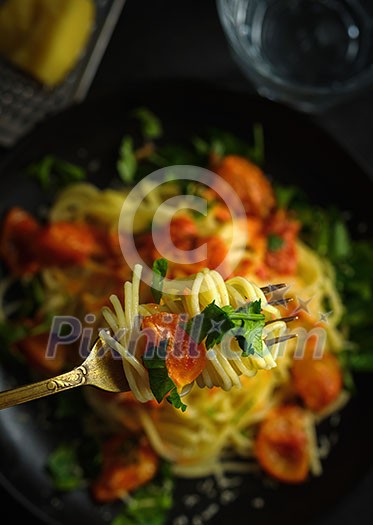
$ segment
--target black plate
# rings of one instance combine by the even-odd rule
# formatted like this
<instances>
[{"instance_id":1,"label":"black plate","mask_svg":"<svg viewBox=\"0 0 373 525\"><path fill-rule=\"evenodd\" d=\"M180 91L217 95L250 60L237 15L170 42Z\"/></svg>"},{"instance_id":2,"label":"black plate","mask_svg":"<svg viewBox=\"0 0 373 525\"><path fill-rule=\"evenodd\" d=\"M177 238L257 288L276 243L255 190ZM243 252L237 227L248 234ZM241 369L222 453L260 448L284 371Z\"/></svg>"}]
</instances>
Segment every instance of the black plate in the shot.
<instances>
[{"instance_id":1,"label":"black plate","mask_svg":"<svg viewBox=\"0 0 373 525\"><path fill-rule=\"evenodd\" d=\"M23 168L46 153L52 153L90 167L91 180L102 187L114 175L118 148L124 133L128 131L128 112L139 105L149 107L162 118L167 138L177 141L215 125L249 138L253 123L261 122L264 128L266 151L266 170L275 180L301 185L313 201L325 205L334 204L352 213L351 228L356 229L362 223L370 224L372 182L348 154L309 119L281 106L241 93L232 93L210 86L191 83L163 83L110 96L75 107L41 125L10 154L1 170L1 213L12 204L19 204L33 210L46 198L22 173ZM231 522L241 519L256 525L274 523L330 523L350 515L357 504L362 508L369 503L367 495L372 488L373 430L366 422L366 414L370 414L372 403L370 376L357 377L358 394L344 410L339 428L332 430L339 438L324 464L324 476L299 487L276 487L264 485L255 478L247 479L234 503L221 505L218 513L211 518L211 525ZM45 471L45 459L58 437L45 418L49 400L41 400L0 412L0 480L16 499L42 521L55 524L78 524L104 525L110 519L112 508L95 506L85 491L64 495L56 494ZM210 487L194 481L179 481L176 488L176 504L169 521L170 525L179 514L199 515L188 522L196 525L207 522L209 514L214 514L216 500ZM0 385L1 389L23 382L26 378L4 366L0 371ZM199 492L205 494L200 505L187 510L184 495Z\"/></svg>"}]
</instances>

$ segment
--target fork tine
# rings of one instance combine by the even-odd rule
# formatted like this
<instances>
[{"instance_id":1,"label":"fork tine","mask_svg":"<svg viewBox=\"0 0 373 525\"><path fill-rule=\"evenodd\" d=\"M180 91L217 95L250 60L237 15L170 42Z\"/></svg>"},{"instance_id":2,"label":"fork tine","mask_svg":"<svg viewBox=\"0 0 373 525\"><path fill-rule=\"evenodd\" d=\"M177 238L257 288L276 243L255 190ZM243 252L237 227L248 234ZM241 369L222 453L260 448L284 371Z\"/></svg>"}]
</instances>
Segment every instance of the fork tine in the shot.
<instances>
[{"instance_id":1,"label":"fork tine","mask_svg":"<svg viewBox=\"0 0 373 525\"><path fill-rule=\"evenodd\" d=\"M280 289L286 288L288 285L285 283L280 283L276 284L271 284L267 286L265 286L261 288L262 292L266 295L271 293Z\"/></svg>"},{"instance_id":2,"label":"fork tine","mask_svg":"<svg viewBox=\"0 0 373 525\"><path fill-rule=\"evenodd\" d=\"M272 306L278 306L285 305L294 300L294 298L293 297L290 297L286 298L269 301L268 304Z\"/></svg>"},{"instance_id":3,"label":"fork tine","mask_svg":"<svg viewBox=\"0 0 373 525\"><path fill-rule=\"evenodd\" d=\"M276 344L287 341L294 338L298 337L298 334L288 334L283 336L277 337L267 340L264 341L267 347Z\"/></svg>"},{"instance_id":4,"label":"fork tine","mask_svg":"<svg viewBox=\"0 0 373 525\"><path fill-rule=\"evenodd\" d=\"M286 323L293 321L298 319L300 317L297 315L291 315L293 316L284 317L280 318L272 319L266 322L266 325L268 325L278 321L282 321Z\"/></svg>"}]
</instances>

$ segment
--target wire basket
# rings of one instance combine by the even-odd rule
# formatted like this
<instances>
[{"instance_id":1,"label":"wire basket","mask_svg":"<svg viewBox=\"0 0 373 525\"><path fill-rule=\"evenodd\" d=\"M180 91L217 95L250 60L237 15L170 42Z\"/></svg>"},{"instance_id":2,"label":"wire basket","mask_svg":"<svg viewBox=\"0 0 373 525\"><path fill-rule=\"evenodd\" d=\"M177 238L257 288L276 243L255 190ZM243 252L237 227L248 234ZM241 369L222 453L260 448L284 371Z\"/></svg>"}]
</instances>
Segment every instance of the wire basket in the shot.
<instances>
[{"instance_id":1,"label":"wire basket","mask_svg":"<svg viewBox=\"0 0 373 525\"><path fill-rule=\"evenodd\" d=\"M11 147L36 124L47 116L60 111L71 104L83 100L91 84L125 2L125 0L96 0L96 13L95 22L89 42L75 67L66 77L62 83L52 89L47 88L26 73L16 68L5 60L0 57L0 146Z\"/></svg>"}]
</instances>

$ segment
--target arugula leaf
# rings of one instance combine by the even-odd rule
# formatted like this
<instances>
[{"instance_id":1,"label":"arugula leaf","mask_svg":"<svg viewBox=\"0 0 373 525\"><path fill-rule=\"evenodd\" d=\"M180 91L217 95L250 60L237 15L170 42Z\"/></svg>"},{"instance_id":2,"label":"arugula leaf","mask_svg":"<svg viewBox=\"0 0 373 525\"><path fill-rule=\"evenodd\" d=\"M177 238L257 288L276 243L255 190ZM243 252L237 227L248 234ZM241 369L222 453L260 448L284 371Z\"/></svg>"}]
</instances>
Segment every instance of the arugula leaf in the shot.
<instances>
[{"instance_id":1,"label":"arugula leaf","mask_svg":"<svg viewBox=\"0 0 373 525\"><path fill-rule=\"evenodd\" d=\"M153 276L151 284L151 291L155 302L159 304L162 296L163 281L166 276L168 267L168 261L164 258L159 258L154 261L152 269L153 272Z\"/></svg>"},{"instance_id":2,"label":"arugula leaf","mask_svg":"<svg viewBox=\"0 0 373 525\"><path fill-rule=\"evenodd\" d=\"M122 141L119 150L119 157L117 163L117 169L120 177L125 184L132 184L134 181L138 165L136 157L134 150L133 140L131 136L125 136Z\"/></svg>"},{"instance_id":3,"label":"arugula leaf","mask_svg":"<svg viewBox=\"0 0 373 525\"><path fill-rule=\"evenodd\" d=\"M159 138L163 135L163 131L161 122L159 118L150 110L144 107L140 107L133 111L134 116L140 120L142 127L142 133L145 139L151 140Z\"/></svg>"},{"instance_id":4,"label":"arugula leaf","mask_svg":"<svg viewBox=\"0 0 373 525\"><path fill-rule=\"evenodd\" d=\"M53 189L54 187L59 189L72 183L81 181L86 178L86 171L82 167L59 158L53 155L46 155L43 158L36 162L31 164L27 169L27 174L38 182L43 190L46 191Z\"/></svg>"},{"instance_id":5,"label":"arugula leaf","mask_svg":"<svg viewBox=\"0 0 373 525\"><path fill-rule=\"evenodd\" d=\"M159 356L158 348L153 348L153 355L151 358L144 355L143 360L144 365L148 370L150 387L153 394L158 403L161 403L165 397L170 404L184 412L187 407L182 401L175 384L169 376L165 360L165 356Z\"/></svg>"}]
</instances>

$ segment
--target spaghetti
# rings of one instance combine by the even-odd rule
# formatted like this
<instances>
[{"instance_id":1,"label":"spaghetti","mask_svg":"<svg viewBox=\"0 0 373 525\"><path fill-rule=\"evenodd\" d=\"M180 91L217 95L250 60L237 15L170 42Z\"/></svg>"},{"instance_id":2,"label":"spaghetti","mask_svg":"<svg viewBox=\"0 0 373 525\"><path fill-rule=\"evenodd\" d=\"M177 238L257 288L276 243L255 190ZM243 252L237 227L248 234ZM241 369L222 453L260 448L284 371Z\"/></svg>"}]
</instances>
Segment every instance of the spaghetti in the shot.
<instances>
[{"instance_id":1,"label":"spaghetti","mask_svg":"<svg viewBox=\"0 0 373 525\"><path fill-rule=\"evenodd\" d=\"M171 462L173 470L178 476L191 477L250 470L258 463L267 473L283 482L294 483L304 482L310 472L319 475L322 469L315 431L321 418L338 410L348 401L337 356L347 339L339 324L344 308L336 286L333 268L301 239L301 225L294 214L278 207L270 184L261 171L245 158L229 156L214 161L212 168L235 188L245 206L247 217L242 225L248 233L243 256L239 262L227 259L229 278L224 278L215 270L227 254L232 235L229 213L218 197L200 186L197 192L209 202L207 215L197 218L187 211L169 210L171 241L176 248L186 250L207 246L206 260L191 264L169 263L168 278L164 283L160 304L153 304L149 287L142 282L142 265L135 265L133 272L123 258L118 235L118 221L128 189L99 189L88 183L72 184L60 193L50 211L46 227L23 211L15 210L8 216L1 241L0 252L15 278L39 279L45 297L31 324L46 320L51 315L73 315L83 321L89 313L96 316L90 327L102 336L107 346L120 354L131 393L106 395L93 390L87 392L88 401L114 434L134 436L139 443L146 439L156 456ZM174 368L173 380L182 401L188 408L184 413L165 401L157 402L150 381L150 369L144 364L143 328L155 325L167 315L173 320L183 315L193 320L212 304L221 309L230 308L234 311L255 302L260 305L265 324L261 333L262 351L244 354L235 337L225 347L223 340L204 350L203 361L188 363L187 382L183 383ZM178 182L171 181L151 190L135 217L134 237L139 256L150 267L161 255L173 261L172 253L161 254L152 242L149 224L160 204L181 191ZM35 350L36 338L29 337L18 345L24 355L50 373L57 371ZM95 492L102 501L119 497L129 488L125 485L115 488L110 468L99 481L105 490ZM290 328L299 334L299 339L267 346L266 341L281 338L287 327L280 319L293 314L299 317ZM285 282L289 285L282 296L267 297L260 288L271 283ZM64 354L61 366L68 366L78 358L74 352ZM180 282L189 277L190 286L180 294ZM20 223L28 235L26 241L17 228ZM46 329L41 343L45 349Z\"/></svg>"}]
</instances>

